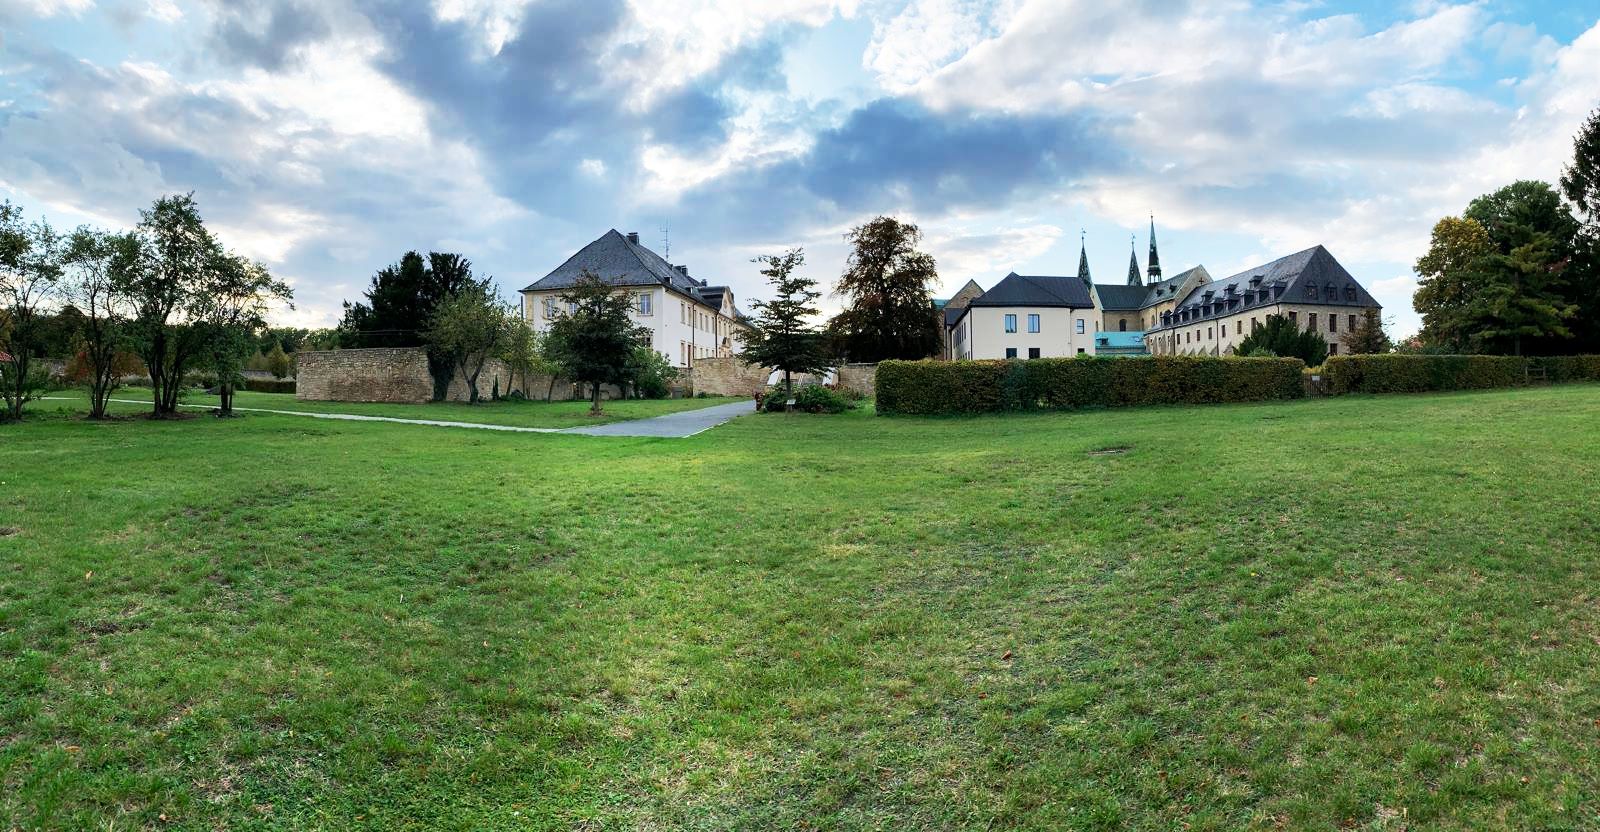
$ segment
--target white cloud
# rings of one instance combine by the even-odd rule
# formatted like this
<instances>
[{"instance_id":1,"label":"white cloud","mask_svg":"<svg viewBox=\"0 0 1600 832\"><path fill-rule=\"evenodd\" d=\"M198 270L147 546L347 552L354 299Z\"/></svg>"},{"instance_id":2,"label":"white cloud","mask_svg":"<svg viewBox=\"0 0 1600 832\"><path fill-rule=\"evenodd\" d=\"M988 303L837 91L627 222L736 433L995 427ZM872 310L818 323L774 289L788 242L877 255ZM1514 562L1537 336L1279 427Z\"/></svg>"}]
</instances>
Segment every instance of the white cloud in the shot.
<instances>
[{"instance_id":1,"label":"white cloud","mask_svg":"<svg viewBox=\"0 0 1600 832\"><path fill-rule=\"evenodd\" d=\"M0 20L11 14L19 14L23 16L50 17L62 14L80 16L95 6L94 0L0 0Z\"/></svg>"},{"instance_id":2,"label":"white cloud","mask_svg":"<svg viewBox=\"0 0 1600 832\"><path fill-rule=\"evenodd\" d=\"M147 12L150 17L160 22L169 24L178 22L183 19L183 12L173 0L147 0Z\"/></svg>"}]
</instances>

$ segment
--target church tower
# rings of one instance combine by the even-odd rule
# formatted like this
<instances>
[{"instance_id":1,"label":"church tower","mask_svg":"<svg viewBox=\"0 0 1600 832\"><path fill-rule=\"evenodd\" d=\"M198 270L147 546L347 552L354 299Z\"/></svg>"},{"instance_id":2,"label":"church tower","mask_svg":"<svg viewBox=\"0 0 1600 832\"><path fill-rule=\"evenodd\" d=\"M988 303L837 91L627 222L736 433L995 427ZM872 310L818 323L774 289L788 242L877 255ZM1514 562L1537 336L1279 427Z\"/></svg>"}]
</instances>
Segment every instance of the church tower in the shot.
<instances>
[{"instance_id":1,"label":"church tower","mask_svg":"<svg viewBox=\"0 0 1600 832\"><path fill-rule=\"evenodd\" d=\"M1151 284L1158 282L1162 279L1162 272L1159 260L1153 218L1152 214L1150 224L1148 267L1148 274Z\"/></svg>"},{"instance_id":2,"label":"church tower","mask_svg":"<svg viewBox=\"0 0 1600 832\"><path fill-rule=\"evenodd\" d=\"M1140 277L1136 253L1136 235L1130 235L1130 262L1127 281L1127 285L1132 286L1142 286L1143 283Z\"/></svg>"},{"instance_id":3,"label":"church tower","mask_svg":"<svg viewBox=\"0 0 1600 832\"><path fill-rule=\"evenodd\" d=\"M1086 254L1086 232L1081 232L1080 237L1080 260L1078 268L1078 278L1085 283L1086 286L1093 286Z\"/></svg>"}]
</instances>

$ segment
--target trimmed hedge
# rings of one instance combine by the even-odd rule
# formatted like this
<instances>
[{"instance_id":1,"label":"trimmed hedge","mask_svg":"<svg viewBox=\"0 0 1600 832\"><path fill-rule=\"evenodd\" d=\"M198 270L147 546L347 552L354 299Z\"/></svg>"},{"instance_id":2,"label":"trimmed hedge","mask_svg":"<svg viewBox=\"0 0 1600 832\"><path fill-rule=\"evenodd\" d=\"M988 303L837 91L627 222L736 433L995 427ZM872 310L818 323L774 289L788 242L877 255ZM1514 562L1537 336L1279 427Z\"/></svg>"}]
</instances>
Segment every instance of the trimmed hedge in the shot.
<instances>
[{"instance_id":1,"label":"trimmed hedge","mask_svg":"<svg viewBox=\"0 0 1600 832\"><path fill-rule=\"evenodd\" d=\"M243 384L242 389L253 392L272 393L296 393L296 381L292 379L259 379L245 378Z\"/></svg>"},{"instance_id":2,"label":"trimmed hedge","mask_svg":"<svg viewBox=\"0 0 1600 832\"><path fill-rule=\"evenodd\" d=\"M1543 370L1548 381L1557 382L1600 380L1600 356L1572 356L1528 357L1473 355L1415 355L1380 354L1329 357L1323 368L1325 389L1330 394L1420 392L1485 389L1520 386L1527 383L1530 371Z\"/></svg>"},{"instance_id":3,"label":"trimmed hedge","mask_svg":"<svg viewBox=\"0 0 1600 832\"><path fill-rule=\"evenodd\" d=\"M1017 360L944 361L885 361L878 364L876 378L877 411L882 414L945 415L1046 409L1051 410L1166 404L1199 404L1300 398L1305 394L1301 373L1304 365L1299 359L1171 356L1125 357L1100 357Z\"/></svg>"}]
</instances>

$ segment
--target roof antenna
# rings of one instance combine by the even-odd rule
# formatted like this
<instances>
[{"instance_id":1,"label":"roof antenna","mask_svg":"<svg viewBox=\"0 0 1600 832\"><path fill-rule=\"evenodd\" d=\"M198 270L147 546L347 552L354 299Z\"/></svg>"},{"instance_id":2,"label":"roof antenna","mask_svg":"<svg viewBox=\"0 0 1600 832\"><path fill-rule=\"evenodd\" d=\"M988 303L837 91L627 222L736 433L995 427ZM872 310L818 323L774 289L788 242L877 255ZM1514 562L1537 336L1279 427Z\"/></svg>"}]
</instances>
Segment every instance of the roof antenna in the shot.
<instances>
[{"instance_id":1,"label":"roof antenna","mask_svg":"<svg viewBox=\"0 0 1600 832\"><path fill-rule=\"evenodd\" d=\"M664 224L660 230L663 236L663 259L670 263L670 221Z\"/></svg>"}]
</instances>

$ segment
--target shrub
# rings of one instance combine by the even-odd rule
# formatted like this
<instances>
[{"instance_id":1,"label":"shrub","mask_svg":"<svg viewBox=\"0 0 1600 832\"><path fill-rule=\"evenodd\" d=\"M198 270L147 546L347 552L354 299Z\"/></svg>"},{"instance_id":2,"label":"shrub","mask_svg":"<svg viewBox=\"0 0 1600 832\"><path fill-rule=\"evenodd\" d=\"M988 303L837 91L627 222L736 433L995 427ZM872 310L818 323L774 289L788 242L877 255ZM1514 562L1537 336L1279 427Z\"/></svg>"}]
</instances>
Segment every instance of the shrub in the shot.
<instances>
[{"instance_id":1,"label":"shrub","mask_svg":"<svg viewBox=\"0 0 1600 832\"><path fill-rule=\"evenodd\" d=\"M1600 380L1600 355L1583 355L1581 356L1561 356L1537 357L1528 359L1530 367L1544 369L1550 382L1584 381L1593 381Z\"/></svg>"},{"instance_id":2,"label":"shrub","mask_svg":"<svg viewBox=\"0 0 1600 832\"><path fill-rule=\"evenodd\" d=\"M292 379L269 379L247 378L243 382L242 389L253 392L270 393L296 393L296 382Z\"/></svg>"},{"instance_id":3,"label":"shrub","mask_svg":"<svg viewBox=\"0 0 1600 832\"><path fill-rule=\"evenodd\" d=\"M1303 396L1302 363L1299 359L1180 356L1122 357L1084 356L1058 359L961 361L892 361L880 363L877 370L877 408L883 414L954 414L1051 409L1235 402L1298 398Z\"/></svg>"},{"instance_id":4,"label":"shrub","mask_svg":"<svg viewBox=\"0 0 1600 832\"><path fill-rule=\"evenodd\" d=\"M1329 394L1420 392L1495 388L1524 384L1529 359L1509 356L1455 355L1371 354L1330 356L1324 364L1324 383Z\"/></svg>"},{"instance_id":5,"label":"shrub","mask_svg":"<svg viewBox=\"0 0 1600 832\"><path fill-rule=\"evenodd\" d=\"M797 388L793 396L796 410L811 413L840 413L853 408L855 404L839 393L825 386L817 384L810 384Z\"/></svg>"}]
</instances>

